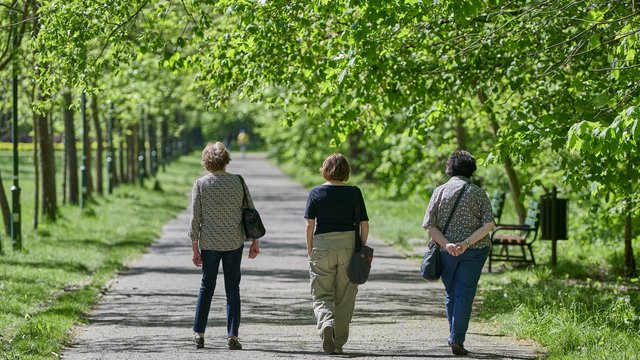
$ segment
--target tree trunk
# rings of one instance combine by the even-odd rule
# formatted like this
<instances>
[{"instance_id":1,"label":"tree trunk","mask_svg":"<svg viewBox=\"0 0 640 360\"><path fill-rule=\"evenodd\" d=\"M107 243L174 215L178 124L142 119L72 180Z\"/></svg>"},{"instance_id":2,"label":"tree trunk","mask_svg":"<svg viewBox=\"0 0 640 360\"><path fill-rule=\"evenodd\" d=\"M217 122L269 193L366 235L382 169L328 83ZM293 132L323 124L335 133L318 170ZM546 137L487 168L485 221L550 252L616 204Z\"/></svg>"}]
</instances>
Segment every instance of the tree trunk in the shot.
<instances>
[{"instance_id":1,"label":"tree trunk","mask_svg":"<svg viewBox=\"0 0 640 360\"><path fill-rule=\"evenodd\" d=\"M520 198L521 192L521 187L511 159L509 155L506 155L504 159L504 167L509 183L512 198L518 219L519 224L523 224L526 218L526 210ZM490 125L495 138L497 138L499 130L499 125L491 108L486 102L487 100L486 96L482 90L479 90L477 95L481 103L486 109L490 119Z\"/></svg>"},{"instance_id":2,"label":"tree trunk","mask_svg":"<svg viewBox=\"0 0 640 360\"><path fill-rule=\"evenodd\" d=\"M150 172L151 176L156 177L158 168L157 134L156 131L156 118L150 115L147 130L148 134L149 154Z\"/></svg>"},{"instance_id":3,"label":"tree trunk","mask_svg":"<svg viewBox=\"0 0 640 360\"><path fill-rule=\"evenodd\" d=\"M39 210L40 192L40 171L38 151L39 149L38 145L40 134L38 126L38 111L32 111L33 119L34 138L33 141L34 175L34 208L33 225L33 229L37 229L39 224L39 216L40 208ZM36 94L38 85L34 85L34 98L39 95Z\"/></svg>"},{"instance_id":4,"label":"tree trunk","mask_svg":"<svg viewBox=\"0 0 640 360\"><path fill-rule=\"evenodd\" d=\"M632 242L632 203L630 198L626 198L626 213L624 227L624 254L625 276L629 278L635 277L637 273L635 257L634 256Z\"/></svg>"},{"instance_id":5,"label":"tree trunk","mask_svg":"<svg viewBox=\"0 0 640 360\"><path fill-rule=\"evenodd\" d=\"M119 173L120 183L126 183L128 178L126 172L127 166L125 166L126 162L125 151L125 140L123 136L123 131L122 126L118 126L119 142L118 150L119 166Z\"/></svg>"},{"instance_id":6,"label":"tree trunk","mask_svg":"<svg viewBox=\"0 0 640 360\"><path fill-rule=\"evenodd\" d=\"M65 151L67 159L67 168L69 176L69 202L75 205L79 204L79 194L78 171L78 164L75 133L74 122L74 112L72 108L72 97L70 93L66 93L63 95L64 101L64 116L65 142Z\"/></svg>"},{"instance_id":7,"label":"tree trunk","mask_svg":"<svg viewBox=\"0 0 640 360\"><path fill-rule=\"evenodd\" d=\"M91 105L97 145L96 162L96 190L99 195L103 195L104 191L103 178L103 150L104 152L103 143L103 138L101 125L99 119L99 113L97 99L97 95L94 94L92 97Z\"/></svg>"},{"instance_id":8,"label":"tree trunk","mask_svg":"<svg viewBox=\"0 0 640 360\"><path fill-rule=\"evenodd\" d=\"M161 148L160 152L160 156L162 167L163 172L166 172L166 165L169 161L169 144L168 139L169 141L168 128L168 119L165 115L162 120L161 127L161 142L160 146Z\"/></svg>"},{"instance_id":9,"label":"tree trunk","mask_svg":"<svg viewBox=\"0 0 640 360\"><path fill-rule=\"evenodd\" d=\"M93 186L92 165L92 153L91 149L90 128L90 122L88 119L85 123L86 127L83 131L83 151L86 157L85 171L86 177L86 184L85 184L87 191L86 195L88 199L93 192L94 188Z\"/></svg>"},{"instance_id":10,"label":"tree trunk","mask_svg":"<svg viewBox=\"0 0 640 360\"><path fill-rule=\"evenodd\" d=\"M42 213L45 218L50 221L55 221L57 214L56 185L55 184L55 161L53 141L53 132L50 132L49 118L47 114L39 113L37 117L37 126L39 146L40 167L42 195Z\"/></svg>"},{"instance_id":11,"label":"tree trunk","mask_svg":"<svg viewBox=\"0 0 640 360\"><path fill-rule=\"evenodd\" d=\"M62 156L62 173L63 171L62 178L62 203L66 205L67 201L68 173L67 169L68 167L67 144L67 134L63 133L62 136L64 150Z\"/></svg>"},{"instance_id":12,"label":"tree trunk","mask_svg":"<svg viewBox=\"0 0 640 360\"><path fill-rule=\"evenodd\" d=\"M127 163L128 167L127 174L127 182L131 183L135 182L136 170L137 157L136 150L137 134L135 126L130 126L130 134L127 135Z\"/></svg>"},{"instance_id":13,"label":"tree trunk","mask_svg":"<svg viewBox=\"0 0 640 360\"><path fill-rule=\"evenodd\" d=\"M464 126L465 120L465 119L461 117L457 117L456 120L456 137L458 148L458 149L462 150L466 150L466 135Z\"/></svg>"},{"instance_id":14,"label":"tree trunk","mask_svg":"<svg viewBox=\"0 0 640 360\"><path fill-rule=\"evenodd\" d=\"M0 175L0 207L2 210L2 214L4 225L5 231L8 236L11 232L10 225L11 227L11 221L10 217L11 213L7 196L6 195L1 174ZM2 249L1 243L0 245L0 249Z\"/></svg>"}]
</instances>

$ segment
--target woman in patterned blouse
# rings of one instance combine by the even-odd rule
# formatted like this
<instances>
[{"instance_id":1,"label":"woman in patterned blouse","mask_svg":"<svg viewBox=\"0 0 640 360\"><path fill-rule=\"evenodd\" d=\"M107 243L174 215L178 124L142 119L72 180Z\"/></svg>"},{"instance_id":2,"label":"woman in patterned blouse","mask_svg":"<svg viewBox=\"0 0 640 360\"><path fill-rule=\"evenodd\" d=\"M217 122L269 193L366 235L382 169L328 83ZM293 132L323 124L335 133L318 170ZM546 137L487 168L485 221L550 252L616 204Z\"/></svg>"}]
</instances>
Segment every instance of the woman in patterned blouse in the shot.
<instances>
[{"instance_id":1,"label":"woman in patterned blouse","mask_svg":"<svg viewBox=\"0 0 640 360\"><path fill-rule=\"evenodd\" d=\"M238 333L241 311L239 287L241 276L240 267L245 238L241 220L242 209L254 206L248 189L238 175L226 172L226 167L231 158L223 143L208 143L202 153L202 164L210 173L195 181L192 192L192 217L188 235L192 242L193 256L192 261L196 267L202 267L202 280L196 307L194 326L194 341L197 348L204 348L204 335L211 303L215 288L220 262L222 262L227 303L227 325L228 347L232 350L241 350L242 346L238 340ZM252 239L248 258L254 259L259 253L259 239ZM243 203L246 192L247 204Z\"/></svg>"},{"instance_id":2,"label":"woman in patterned blouse","mask_svg":"<svg viewBox=\"0 0 640 360\"><path fill-rule=\"evenodd\" d=\"M454 355L465 355L469 353L463 346L469 322L472 306L481 272L489 253L491 243L488 235L495 225L489 198L482 189L471 183L470 179L477 168L474 156L465 151L457 150L452 153L447 162L446 173L451 177L448 182L436 188L432 194L424 220L423 226L429 233L432 239L441 246L440 259L442 270L441 278L446 290L445 307L450 327L448 342ZM440 231L444 228L460 193L462 195L445 234ZM464 193L463 188L468 185Z\"/></svg>"}]
</instances>

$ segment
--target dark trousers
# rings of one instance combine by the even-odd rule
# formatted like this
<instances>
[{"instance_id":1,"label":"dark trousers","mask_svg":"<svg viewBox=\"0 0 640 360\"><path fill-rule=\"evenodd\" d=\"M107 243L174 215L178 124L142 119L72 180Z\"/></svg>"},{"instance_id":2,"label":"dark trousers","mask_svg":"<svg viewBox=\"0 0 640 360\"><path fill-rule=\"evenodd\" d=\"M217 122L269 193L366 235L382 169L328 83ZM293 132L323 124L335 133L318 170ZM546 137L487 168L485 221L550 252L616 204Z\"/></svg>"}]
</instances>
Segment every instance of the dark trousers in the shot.
<instances>
[{"instance_id":1,"label":"dark trousers","mask_svg":"<svg viewBox=\"0 0 640 360\"><path fill-rule=\"evenodd\" d=\"M203 250L201 252L203 262L202 267L203 274L196 309L194 326L193 330L197 333L204 333L206 328L208 317L217 279L220 262L222 263L227 304L226 310L227 314L227 333L229 337L238 336L238 332L241 316L241 305L239 287L241 276L240 267L244 245L239 248L231 251L225 251Z\"/></svg>"},{"instance_id":2,"label":"dark trousers","mask_svg":"<svg viewBox=\"0 0 640 360\"><path fill-rule=\"evenodd\" d=\"M447 251L441 251L440 256L442 271L441 277L446 291L445 304L447 316L450 328L449 342L464 343L478 282L485 262L489 253L489 247L477 249L469 249L459 256L451 256Z\"/></svg>"}]
</instances>

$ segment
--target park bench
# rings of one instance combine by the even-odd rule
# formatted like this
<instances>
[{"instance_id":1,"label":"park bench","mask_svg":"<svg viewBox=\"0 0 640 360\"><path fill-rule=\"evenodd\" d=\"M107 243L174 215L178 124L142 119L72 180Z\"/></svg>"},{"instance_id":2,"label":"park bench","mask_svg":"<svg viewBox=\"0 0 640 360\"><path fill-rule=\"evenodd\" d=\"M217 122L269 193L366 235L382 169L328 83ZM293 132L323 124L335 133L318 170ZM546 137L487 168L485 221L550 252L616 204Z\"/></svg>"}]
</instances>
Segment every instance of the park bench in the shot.
<instances>
[{"instance_id":1,"label":"park bench","mask_svg":"<svg viewBox=\"0 0 640 360\"><path fill-rule=\"evenodd\" d=\"M500 261L507 262L511 262L535 265L535 259L532 248L533 242L537 239L540 220L540 214L539 203L535 201L530 201L524 224L518 225L498 224L491 233L492 246L489 257L489 272L491 272L493 262ZM520 247L520 253L509 250Z\"/></svg>"}]
</instances>

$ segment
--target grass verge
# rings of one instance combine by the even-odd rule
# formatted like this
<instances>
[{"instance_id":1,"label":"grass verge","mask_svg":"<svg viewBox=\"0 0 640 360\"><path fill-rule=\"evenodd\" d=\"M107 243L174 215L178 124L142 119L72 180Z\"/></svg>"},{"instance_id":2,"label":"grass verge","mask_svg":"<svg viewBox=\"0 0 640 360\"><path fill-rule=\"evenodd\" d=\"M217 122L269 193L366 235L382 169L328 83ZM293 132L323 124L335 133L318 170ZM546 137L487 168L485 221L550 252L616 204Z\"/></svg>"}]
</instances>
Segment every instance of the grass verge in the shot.
<instances>
[{"instance_id":1,"label":"grass verge","mask_svg":"<svg viewBox=\"0 0 640 360\"><path fill-rule=\"evenodd\" d=\"M567 273L555 273L547 267L536 267L482 276L480 288L483 301L479 303L478 315L486 320L500 324L504 333L515 335L519 337L533 339L546 349L547 359L634 359L640 354L640 296L637 282L598 281L590 278L582 279L571 278Z\"/></svg>"},{"instance_id":2,"label":"grass verge","mask_svg":"<svg viewBox=\"0 0 640 360\"><path fill-rule=\"evenodd\" d=\"M23 225L23 241L25 250L16 252L9 250L0 259L0 359L49 359L59 357L62 347L68 343L71 329L75 324L85 322L85 317L92 305L96 303L105 284L130 261L139 256L150 243L161 235L163 225L187 206L187 194L193 182L202 172L198 156L187 156L168 166L166 172L161 172L158 177L163 192L152 191L153 181L147 181L145 187L126 185L116 188L112 195L94 198L82 212L78 207L66 206L61 209L62 217L55 223L41 224L37 231L26 229L27 221Z\"/></svg>"}]
</instances>

